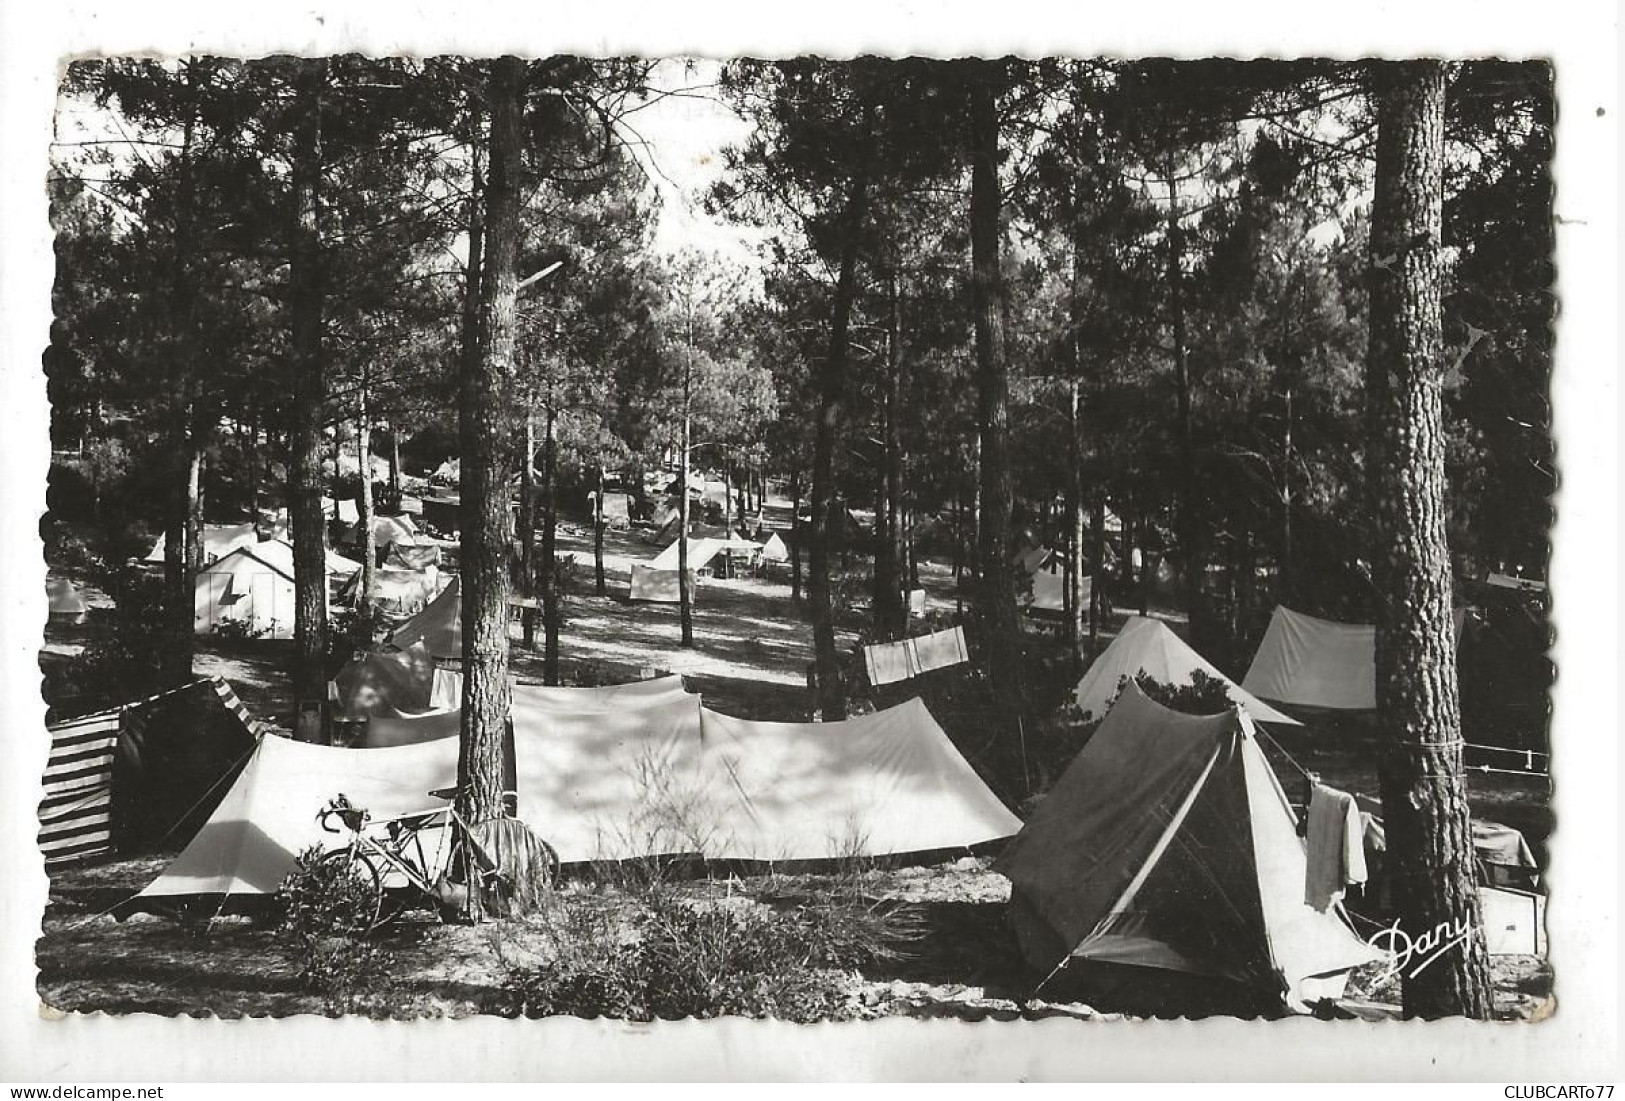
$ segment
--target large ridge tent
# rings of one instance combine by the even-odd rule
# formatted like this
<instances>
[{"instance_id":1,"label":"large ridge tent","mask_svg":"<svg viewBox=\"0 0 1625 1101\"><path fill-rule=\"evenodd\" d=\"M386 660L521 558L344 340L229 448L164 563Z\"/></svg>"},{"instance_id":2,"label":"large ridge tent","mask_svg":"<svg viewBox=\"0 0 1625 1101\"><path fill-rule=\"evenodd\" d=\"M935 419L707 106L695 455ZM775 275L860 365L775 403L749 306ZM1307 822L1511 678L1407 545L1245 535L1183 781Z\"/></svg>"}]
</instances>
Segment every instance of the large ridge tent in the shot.
<instances>
[{"instance_id":1,"label":"large ridge tent","mask_svg":"<svg viewBox=\"0 0 1625 1101\"><path fill-rule=\"evenodd\" d=\"M688 544L688 569L697 571L706 568L719 553L738 553L755 554L760 552L760 546L752 541L735 537L689 539ZM679 546L675 541L649 562L648 566L654 570L673 571L678 568Z\"/></svg>"},{"instance_id":2,"label":"large ridge tent","mask_svg":"<svg viewBox=\"0 0 1625 1101\"><path fill-rule=\"evenodd\" d=\"M844 721L815 724L748 721L701 709L708 774L727 789L725 802L736 808L730 834L717 839L718 853L729 858L753 861L786 861L960 850L1016 834L1022 824L986 786L917 697L891 708Z\"/></svg>"},{"instance_id":3,"label":"large ridge tent","mask_svg":"<svg viewBox=\"0 0 1625 1101\"><path fill-rule=\"evenodd\" d=\"M1125 623L1117 637L1093 662L1077 686L1074 699L1080 709L1098 718L1105 714L1124 676L1132 680L1142 672L1162 683L1184 685L1192 682L1196 669L1226 684L1230 699L1245 708L1255 721L1301 726L1301 723L1258 699L1244 688L1237 686L1157 619L1132 615Z\"/></svg>"},{"instance_id":4,"label":"large ridge tent","mask_svg":"<svg viewBox=\"0 0 1625 1101\"><path fill-rule=\"evenodd\" d=\"M39 842L48 865L104 854L114 846L129 851L189 838L226 794L229 779L248 756L261 730L223 679L209 678L128 704L50 725L51 750L45 774Z\"/></svg>"},{"instance_id":5,"label":"large ridge tent","mask_svg":"<svg viewBox=\"0 0 1625 1101\"><path fill-rule=\"evenodd\" d=\"M1255 739L1252 721L1244 710L1203 718L1174 712L1152 701L1131 682L1095 733L994 866L1012 882L1010 917L1026 960L1046 978L1040 988L1074 990L1092 1004L1158 1014L1301 1012L1322 998L1341 996L1349 970L1380 957L1355 935L1336 906L1322 913L1305 904L1306 856L1289 803Z\"/></svg>"},{"instance_id":6,"label":"large ridge tent","mask_svg":"<svg viewBox=\"0 0 1625 1101\"><path fill-rule=\"evenodd\" d=\"M1242 683L1253 694L1291 705L1338 710L1370 710L1375 708L1374 625L1335 623L1278 606Z\"/></svg>"},{"instance_id":7,"label":"large ridge tent","mask_svg":"<svg viewBox=\"0 0 1625 1101\"><path fill-rule=\"evenodd\" d=\"M984 786L918 701L842 724L755 724L705 712L675 677L633 686L573 690L513 687L513 755L519 816L571 863L690 853L726 860L808 860L960 849L1012 835L1021 825ZM267 737L215 815L182 854L141 896L147 902L178 895L263 895L274 891L305 846L341 842L319 831L314 817L326 800L341 792L379 818L432 807L427 792L455 784L457 773L456 711L444 735L388 748L342 749Z\"/></svg>"},{"instance_id":8,"label":"large ridge tent","mask_svg":"<svg viewBox=\"0 0 1625 1101\"><path fill-rule=\"evenodd\" d=\"M1367 624L1350 624L1321 619L1278 605L1241 685L1258 696L1292 705L1325 710L1375 710L1375 626ZM1458 608L1452 612L1452 628L1459 642L1466 618L1466 610Z\"/></svg>"},{"instance_id":9,"label":"large ridge tent","mask_svg":"<svg viewBox=\"0 0 1625 1101\"><path fill-rule=\"evenodd\" d=\"M680 676L668 676L618 685L591 687L553 687L519 684L513 687L512 712L514 723L544 730L552 714L595 714L619 708L636 708L687 696ZM450 689L433 695L430 707L420 712L373 713L369 720L363 743L366 748L381 748L410 744L458 733L460 725L461 675L444 669L435 669L436 685L442 677L450 679Z\"/></svg>"}]
</instances>

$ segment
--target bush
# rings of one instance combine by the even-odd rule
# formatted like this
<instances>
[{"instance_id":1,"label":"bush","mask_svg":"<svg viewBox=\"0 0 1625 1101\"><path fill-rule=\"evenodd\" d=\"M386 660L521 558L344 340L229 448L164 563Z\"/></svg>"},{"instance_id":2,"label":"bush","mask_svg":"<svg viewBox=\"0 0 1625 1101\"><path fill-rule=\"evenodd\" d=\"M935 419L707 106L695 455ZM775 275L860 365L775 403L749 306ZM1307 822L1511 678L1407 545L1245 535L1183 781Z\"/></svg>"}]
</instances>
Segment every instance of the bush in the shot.
<instances>
[{"instance_id":1,"label":"bush","mask_svg":"<svg viewBox=\"0 0 1625 1101\"><path fill-rule=\"evenodd\" d=\"M620 917L601 895L562 895L548 927L550 958L538 965L508 968L505 988L516 1010L530 1016L569 1014L587 1017L609 1016L637 1021L730 1015L776 1018L800 1023L854 1016L845 973L876 959L894 954L907 926L898 907L883 908L851 898L819 899L778 911L748 898L684 899L666 888L628 896L633 902L630 913Z\"/></svg>"},{"instance_id":2,"label":"bush","mask_svg":"<svg viewBox=\"0 0 1625 1101\"><path fill-rule=\"evenodd\" d=\"M163 580L128 567L107 573L103 582L115 605L110 615L93 615L89 621L89 636L83 651L68 663L62 695L73 698L77 707L86 710L147 696L161 688L162 656L168 647Z\"/></svg>"},{"instance_id":3,"label":"bush","mask_svg":"<svg viewBox=\"0 0 1625 1101\"><path fill-rule=\"evenodd\" d=\"M314 846L299 854L295 870L286 877L275 896L281 913L275 938L297 969L300 982L323 995L332 1009L343 1011L353 1007L360 991L372 985L382 973L383 963L378 947L364 941L375 913L377 898L373 884L351 873L338 861L321 862L324 851Z\"/></svg>"},{"instance_id":4,"label":"bush","mask_svg":"<svg viewBox=\"0 0 1625 1101\"><path fill-rule=\"evenodd\" d=\"M218 620L211 629L211 636L219 642L242 642L262 637L267 633L266 628L254 628L248 620Z\"/></svg>"},{"instance_id":5,"label":"bush","mask_svg":"<svg viewBox=\"0 0 1625 1101\"><path fill-rule=\"evenodd\" d=\"M370 607L345 609L334 615L328 637L328 651L326 657L326 666L329 676L334 675L352 660L357 652L370 650L390 626L390 618L375 605Z\"/></svg>"}]
</instances>

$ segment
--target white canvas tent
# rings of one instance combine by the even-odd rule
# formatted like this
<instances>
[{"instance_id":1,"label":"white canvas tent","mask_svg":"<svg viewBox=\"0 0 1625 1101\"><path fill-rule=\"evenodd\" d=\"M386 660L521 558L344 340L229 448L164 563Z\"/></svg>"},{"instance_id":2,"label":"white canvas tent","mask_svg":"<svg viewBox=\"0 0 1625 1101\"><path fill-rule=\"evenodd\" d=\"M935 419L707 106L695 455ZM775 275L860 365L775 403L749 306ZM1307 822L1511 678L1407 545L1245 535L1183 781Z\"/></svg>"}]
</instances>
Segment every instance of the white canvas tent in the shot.
<instances>
[{"instance_id":1,"label":"white canvas tent","mask_svg":"<svg viewBox=\"0 0 1625 1101\"><path fill-rule=\"evenodd\" d=\"M1022 824L986 786L917 697L889 709L843 721L814 724L748 721L701 709L708 775L724 786L735 814L716 847L722 857L753 861L792 861L965 849L1014 835Z\"/></svg>"},{"instance_id":2,"label":"white canvas tent","mask_svg":"<svg viewBox=\"0 0 1625 1101\"><path fill-rule=\"evenodd\" d=\"M1306 615L1280 605L1276 609L1242 684L1253 694L1291 705L1340 710L1370 710L1375 708L1374 625L1340 623Z\"/></svg>"},{"instance_id":3,"label":"white canvas tent","mask_svg":"<svg viewBox=\"0 0 1625 1101\"><path fill-rule=\"evenodd\" d=\"M1011 918L1025 958L1046 978L1041 989L1073 989L1096 1006L1118 1003L1140 1012L1183 1015L1216 1012L1303 1010L1320 998L1340 996L1349 970L1380 957L1350 929L1337 908L1319 912L1305 904L1306 853L1287 799L1256 741L1251 720L1243 710L1199 718L1164 709L1130 684L1099 728L994 866L1012 881Z\"/></svg>"},{"instance_id":4,"label":"white canvas tent","mask_svg":"<svg viewBox=\"0 0 1625 1101\"><path fill-rule=\"evenodd\" d=\"M278 554L275 548L288 545L271 542L237 549L209 565L197 575L195 584L194 631L199 634L207 634L228 623L239 624L252 636L285 639L294 637L295 588L291 549L285 554Z\"/></svg>"},{"instance_id":5,"label":"white canvas tent","mask_svg":"<svg viewBox=\"0 0 1625 1101\"><path fill-rule=\"evenodd\" d=\"M1375 710L1375 625L1350 624L1321 619L1278 605L1242 684L1257 696L1292 705L1327 710ZM1465 624L1466 608L1452 611L1452 627L1458 643Z\"/></svg>"},{"instance_id":6,"label":"white canvas tent","mask_svg":"<svg viewBox=\"0 0 1625 1101\"><path fill-rule=\"evenodd\" d=\"M729 553L754 555L760 552L760 546L752 541L736 537L690 539L688 545L688 569L696 571L706 568L718 554ZM655 570L673 571L678 568L679 546L675 540L646 565Z\"/></svg>"},{"instance_id":7,"label":"white canvas tent","mask_svg":"<svg viewBox=\"0 0 1625 1101\"><path fill-rule=\"evenodd\" d=\"M1065 590L1066 577L1064 569L1044 567L1031 575L1031 594L1025 606L1036 611L1059 613L1065 610ZM1092 577L1083 577L1080 593L1080 602L1086 609L1092 598Z\"/></svg>"},{"instance_id":8,"label":"white canvas tent","mask_svg":"<svg viewBox=\"0 0 1625 1101\"><path fill-rule=\"evenodd\" d=\"M1074 699L1080 709L1098 718L1104 715L1117 691L1120 680L1126 676L1131 680L1142 672L1163 683L1181 685L1193 683L1193 672L1199 670L1227 685L1230 699L1241 706L1257 721L1301 726L1297 720L1263 702L1242 687L1238 687L1176 635L1161 621L1147 617L1133 616L1127 620L1116 639L1092 663L1077 686Z\"/></svg>"},{"instance_id":9,"label":"white canvas tent","mask_svg":"<svg viewBox=\"0 0 1625 1101\"><path fill-rule=\"evenodd\" d=\"M773 531L761 545L761 558L764 562L777 563L788 562L790 557L788 548L778 533Z\"/></svg>"},{"instance_id":10,"label":"white canvas tent","mask_svg":"<svg viewBox=\"0 0 1625 1101\"><path fill-rule=\"evenodd\" d=\"M680 601L679 572L676 568L662 569L635 562L631 566L629 586L629 600L656 603L676 603ZM696 599L698 594L697 579L692 568L689 572L690 599Z\"/></svg>"},{"instance_id":11,"label":"white canvas tent","mask_svg":"<svg viewBox=\"0 0 1625 1101\"><path fill-rule=\"evenodd\" d=\"M79 590L72 580L65 578L52 578L47 580L46 589L48 604L48 615L50 623L75 625L84 623L88 617L88 607Z\"/></svg>"},{"instance_id":12,"label":"white canvas tent","mask_svg":"<svg viewBox=\"0 0 1625 1101\"><path fill-rule=\"evenodd\" d=\"M200 570L195 582L194 632L205 635L226 622L242 623L247 631L256 637L293 638L294 625L294 552L287 540L274 539L241 547ZM357 574L360 565L328 550L324 561L325 576L329 586L335 577Z\"/></svg>"},{"instance_id":13,"label":"white canvas tent","mask_svg":"<svg viewBox=\"0 0 1625 1101\"><path fill-rule=\"evenodd\" d=\"M242 547L254 545L258 540L253 524L249 522L227 525L204 525L202 530L203 558L205 566ZM164 562L167 544L167 534L160 534L144 561L156 564Z\"/></svg>"},{"instance_id":14,"label":"white canvas tent","mask_svg":"<svg viewBox=\"0 0 1625 1101\"><path fill-rule=\"evenodd\" d=\"M359 506L357 501L352 498L345 498L337 501L336 506L333 498L324 496L321 500L323 516L333 517L336 508L337 518L341 524L350 525L356 524L359 519Z\"/></svg>"},{"instance_id":15,"label":"white canvas tent","mask_svg":"<svg viewBox=\"0 0 1625 1101\"><path fill-rule=\"evenodd\" d=\"M614 491L605 491L602 509L603 519L610 528L617 530L626 530L630 524L630 496L626 492ZM589 509L596 510L597 490L588 493Z\"/></svg>"},{"instance_id":16,"label":"white canvas tent","mask_svg":"<svg viewBox=\"0 0 1625 1101\"><path fill-rule=\"evenodd\" d=\"M964 848L1011 835L1020 827L959 755L919 701L841 724L757 724L705 712L675 677L642 683L594 690L514 686L513 729L518 814L569 863L691 852L722 860L824 860L837 856L915 853ZM267 737L205 828L141 896L137 906L176 896L263 896L275 891L302 849L312 844L335 846L343 839L319 831L314 815L327 800L341 792L379 818L434 807L428 792L455 784L457 772L456 710L419 720L447 728L440 735L388 748L342 749Z\"/></svg>"}]
</instances>

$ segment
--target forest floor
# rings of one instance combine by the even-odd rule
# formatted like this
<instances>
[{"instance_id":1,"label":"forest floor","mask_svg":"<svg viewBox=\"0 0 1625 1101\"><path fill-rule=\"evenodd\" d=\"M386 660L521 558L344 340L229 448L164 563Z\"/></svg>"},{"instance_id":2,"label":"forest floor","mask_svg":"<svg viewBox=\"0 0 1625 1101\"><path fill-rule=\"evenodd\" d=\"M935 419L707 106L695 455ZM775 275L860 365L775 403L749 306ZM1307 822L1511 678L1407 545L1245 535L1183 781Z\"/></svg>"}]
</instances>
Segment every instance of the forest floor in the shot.
<instances>
[{"instance_id":1,"label":"forest floor","mask_svg":"<svg viewBox=\"0 0 1625 1101\"><path fill-rule=\"evenodd\" d=\"M243 917L220 917L204 931L164 917L138 913L121 922L103 912L133 894L163 870L162 856L86 864L55 874L37 953L40 999L55 1011L240 1017L343 1012L402 1018L513 1014L518 1010L509 983L514 965L544 956L550 943L548 916L478 926L442 925L421 914L386 933L378 943L388 960L385 979L339 1004L300 981L295 965L267 922ZM913 932L902 954L849 971L843 978L844 1016L863 1019L889 1016L1017 1019L1056 1016L1110 1021L1124 1016L1078 1003L1031 996L1039 978L1022 960L1005 920L1010 883L989 869L990 858L967 857L937 865L862 872L859 887L866 902L906 906ZM761 875L680 883L672 888L689 902L726 898L749 905L783 906L786 899L851 887L848 877ZM1552 1012L1552 974L1546 960L1532 956L1495 956L1492 961L1497 1018L1537 1020ZM1370 965L1352 975L1349 994L1358 1015L1370 1020L1392 1015L1393 991L1381 979L1381 965ZM607 907L629 907L632 901L611 885L568 883L559 898L590 892Z\"/></svg>"},{"instance_id":2,"label":"forest floor","mask_svg":"<svg viewBox=\"0 0 1625 1101\"><path fill-rule=\"evenodd\" d=\"M755 719L804 721L810 708L804 674L811 659L810 632L791 596L788 564L772 567L758 576L703 580L694 610L695 649L681 649L676 605L632 603L626 599L630 565L661 550L637 530L609 533L604 546L606 596L594 594L593 546L586 532L566 526L559 531L559 551L578 556L577 582L568 598L560 651L566 681L638 679L664 672L681 673L715 710ZM303 986L269 930L244 919L220 919L204 935L165 918L139 914L120 923L104 913L154 879L169 857L163 855L88 863L55 874L38 950L40 996L57 1010L262 1015L329 1011L331 1004ZM905 957L849 976L853 1016L1103 1016L1084 1006L1023 1000L1035 980L1022 963L1004 919L1009 884L980 857L950 863L866 873L863 891L874 900L909 903L927 933ZM504 963L536 933L521 922L494 927L443 926L425 921L390 939L388 991L353 1008L382 1015L431 1016L505 1012ZM1289 793L1302 785L1299 765L1344 791L1376 795L1372 735L1357 724L1321 721L1277 732L1265 748ZM283 726L291 706L287 683L289 643L224 643L201 639L196 670L225 677L255 715ZM1522 830L1542 864L1552 825L1549 784L1529 778L1471 774L1468 785L1475 814ZM1552 974L1544 959L1525 956L1495 957L1498 1016L1528 1018L1551 1011ZM53 672L84 646L84 628L48 627L41 657L46 699L52 699ZM953 577L946 564L921 562L921 579L933 612L954 609ZM1368 1000L1380 1016L1393 997L1370 970L1354 977L1350 993ZM726 880L728 892L757 898L784 891L783 876ZM514 675L540 680L540 654L514 646ZM788 527L787 512L770 508L770 525ZM689 892L715 891L719 880L684 885ZM800 877L800 890L818 891L818 876ZM107 603L93 590L86 595L93 607Z\"/></svg>"}]
</instances>

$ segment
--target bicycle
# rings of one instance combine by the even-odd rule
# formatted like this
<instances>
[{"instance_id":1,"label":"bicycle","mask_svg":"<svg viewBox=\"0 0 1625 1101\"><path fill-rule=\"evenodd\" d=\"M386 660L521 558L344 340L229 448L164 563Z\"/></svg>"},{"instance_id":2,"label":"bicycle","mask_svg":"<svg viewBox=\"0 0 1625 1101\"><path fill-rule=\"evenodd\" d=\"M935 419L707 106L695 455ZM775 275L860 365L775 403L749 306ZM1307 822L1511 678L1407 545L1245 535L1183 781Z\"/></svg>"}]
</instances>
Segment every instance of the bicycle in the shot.
<instances>
[{"instance_id":1,"label":"bicycle","mask_svg":"<svg viewBox=\"0 0 1625 1101\"><path fill-rule=\"evenodd\" d=\"M353 805L342 793L333 799L316 815L323 832L338 833L342 831L329 823L336 816L350 835L347 845L322 855L315 868L325 879L340 874L355 875L372 897L371 913L363 933L370 933L397 919L415 904L434 910L443 922L468 919L476 885L481 897L500 897L513 887L452 804L457 789L439 789L428 793L430 797L448 800L444 807L373 820L365 808ZM561 865L555 849L538 838L547 859L547 885L557 881ZM430 846L424 845L428 834L437 834Z\"/></svg>"}]
</instances>

